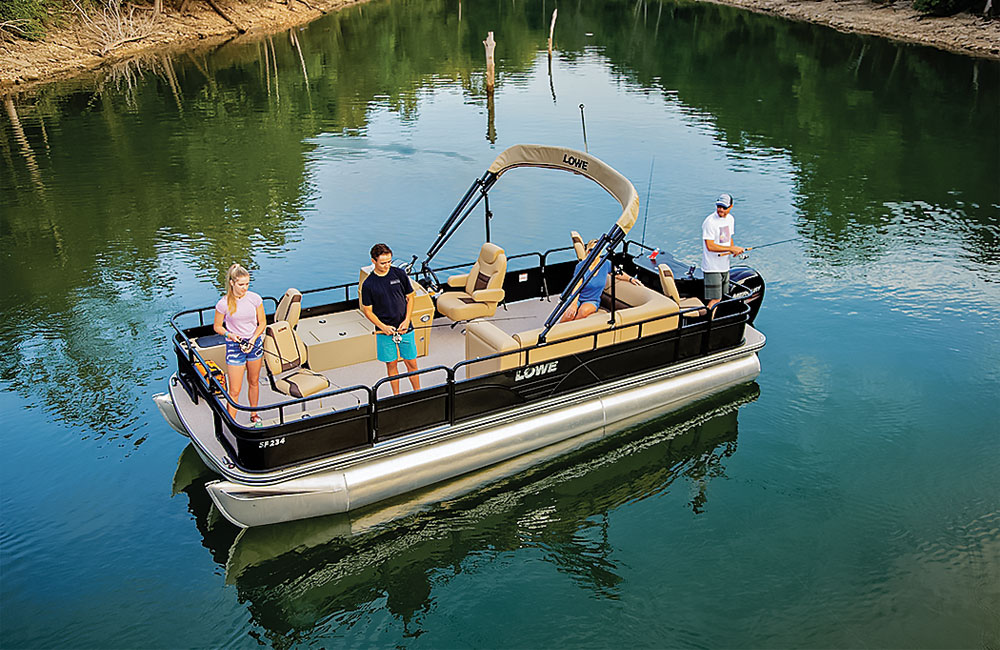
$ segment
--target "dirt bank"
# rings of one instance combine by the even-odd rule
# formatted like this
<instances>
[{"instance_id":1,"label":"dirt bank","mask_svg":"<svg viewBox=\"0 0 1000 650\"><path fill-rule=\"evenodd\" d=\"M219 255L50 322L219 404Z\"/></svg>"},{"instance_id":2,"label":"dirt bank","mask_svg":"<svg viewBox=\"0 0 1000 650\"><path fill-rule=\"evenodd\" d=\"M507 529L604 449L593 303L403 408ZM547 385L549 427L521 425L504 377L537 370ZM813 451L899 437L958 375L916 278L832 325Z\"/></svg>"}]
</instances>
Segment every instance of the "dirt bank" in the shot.
<instances>
[{"instance_id":1,"label":"dirt bank","mask_svg":"<svg viewBox=\"0 0 1000 650\"><path fill-rule=\"evenodd\" d=\"M843 32L874 35L904 42L920 44L958 53L1000 60L1000 19L991 20L965 12L950 17L936 17L924 16L914 10L909 0L901 0L888 4L878 4L871 0L703 0L744 8L755 12L771 14L791 19L826 25Z\"/></svg>"},{"instance_id":2,"label":"dirt bank","mask_svg":"<svg viewBox=\"0 0 1000 650\"><path fill-rule=\"evenodd\" d=\"M308 0L308 4L295 0L280 4L274 0L260 0L253 2L215 1L233 22L229 22L202 0L193 0L183 13L169 7L159 16L152 33L139 40L127 43L102 56L102 45L93 39L78 17L70 19L65 27L54 30L41 42L17 41L0 42L0 90L14 86L19 90L24 87L77 75L111 63L163 48L178 48L234 36L239 33L237 26L248 33L264 33L275 32L311 21L329 12L359 3L365 0Z\"/></svg>"},{"instance_id":3,"label":"dirt bank","mask_svg":"<svg viewBox=\"0 0 1000 650\"><path fill-rule=\"evenodd\" d=\"M152 33L136 41L127 43L102 56L101 45L91 37L78 18L71 20L64 28L55 30L42 42L17 41L0 43L0 90L13 87L21 88L75 75L161 48L184 47L237 35L237 28L212 9L206 1L196 0L188 3L188 9L182 13L168 7L158 20ZM924 17L914 11L908 0L883 5L867 0L705 0L798 20L823 24L845 32L864 33L981 57L1000 59L1000 20L988 20L966 13L944 18ZM274 32L314 20L322 15L365 0L309 0L308 5L298 0L280 4L276 1L240 2L217 0L218 4L240 28L252 33Z\"/></svg>"}]
</instances>

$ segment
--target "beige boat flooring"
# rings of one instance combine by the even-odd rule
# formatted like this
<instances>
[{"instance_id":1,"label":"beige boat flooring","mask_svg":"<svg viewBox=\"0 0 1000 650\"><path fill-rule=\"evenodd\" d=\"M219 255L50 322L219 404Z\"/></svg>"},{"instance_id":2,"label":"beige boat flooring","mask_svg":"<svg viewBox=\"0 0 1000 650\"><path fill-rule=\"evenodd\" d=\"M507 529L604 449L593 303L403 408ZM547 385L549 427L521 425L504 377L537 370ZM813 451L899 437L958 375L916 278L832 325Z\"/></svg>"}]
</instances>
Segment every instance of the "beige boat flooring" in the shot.
<instances>
[{"instance_id":1,"label":"beige boat flooring","mask_svg":"<svg viewBox=\"0 0 1000 650\"><path fill-rule=\"evenodd\" d=\"M465 323L454 323L439 315L431 328L428 354L417 359L419 370L436 366L452 367L465 359ZM494 316L486 319L507 333L511 334L541 327L557 302L556 298L541 299L535 298L500 307ZM354 386L372 386L386 375L386 363L375 360L321 372L330 381L332 389ZM352 407L368 401L365 391L360 390L311 401L304 411L312 416L322 413ZM290 397L272 390L266 368L261 371L259 405L275 404L288 400ZM445 383L447 376L444 370L419 375L421 388L427 388ZM285 421L300 418L304 412L297 405L285 409ZM278 409L270 409L262 412L265 425L278 422ZM391 395L391 385L387 382L380 387L377 397L384 398ZM241 405L248 405L247 386L245 381L238 400ZM401 394L413 389L408 378L399 381ZM249 412L238 412L237 422L249 424ZM456 379L465 379L464 368L459 370ZM406 372L405 366L401 361L398 365L399 372Z\"/></svg>"}]
</instances>

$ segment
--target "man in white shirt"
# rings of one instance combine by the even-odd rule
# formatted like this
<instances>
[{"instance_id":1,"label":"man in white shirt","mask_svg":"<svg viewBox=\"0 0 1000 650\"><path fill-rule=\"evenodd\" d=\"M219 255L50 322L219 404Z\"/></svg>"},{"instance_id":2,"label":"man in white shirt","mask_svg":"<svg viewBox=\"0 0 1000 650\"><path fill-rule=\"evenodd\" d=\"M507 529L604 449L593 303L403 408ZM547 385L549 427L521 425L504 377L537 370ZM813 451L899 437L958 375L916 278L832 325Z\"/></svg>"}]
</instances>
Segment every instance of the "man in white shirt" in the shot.
<instances>
[{"instance_id":1,"label":"man in white shirt","mask_svg":"<svg viewBox=\"0 0 1000 650\"><path fill-rule=\"evenodd\" d=\"M707 216L702 225L703 244L702 259L702 268L704 275L705 299L710 310L729 292L730 256L743 253L744 249L735 245L733 238L735 230L734 217L730 214L733 203L731 195L724 193L717 198L715 212Z\"/></svg>"}]
</instances>

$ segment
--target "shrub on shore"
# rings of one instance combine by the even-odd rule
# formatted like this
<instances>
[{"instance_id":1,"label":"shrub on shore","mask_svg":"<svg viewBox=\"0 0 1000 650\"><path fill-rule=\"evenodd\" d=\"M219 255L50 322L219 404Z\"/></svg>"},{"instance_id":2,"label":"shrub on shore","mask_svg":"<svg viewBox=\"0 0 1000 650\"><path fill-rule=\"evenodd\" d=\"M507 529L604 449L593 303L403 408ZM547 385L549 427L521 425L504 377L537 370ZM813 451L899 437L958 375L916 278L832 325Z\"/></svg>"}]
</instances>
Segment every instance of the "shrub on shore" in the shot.
<instances>
[{"instance_id":1,"label":"shrub on shore","mask_svg":"<svg viewBox=\"0 0 1000 650\"><path fill-rule=\"evenodd\" d=\"M938 16L949 16L964 10L971 9L975 6L985 4L977 0L913 0L913 5L914 9L922 13Z\"/></svg>"},{"instance_id":2,"label":"shrub on shore","mask_svg":"<svg viewBox=\"0 0 1000 650\"><path fill-rule=\"evenodd\" d=\"M3 0L0 4L0 36L4 32L24 37L30 40L38 40L44 36L46 25L49 21L49 10L61 9L62 3L57 0Z\"/></svg>"}]
</instances>

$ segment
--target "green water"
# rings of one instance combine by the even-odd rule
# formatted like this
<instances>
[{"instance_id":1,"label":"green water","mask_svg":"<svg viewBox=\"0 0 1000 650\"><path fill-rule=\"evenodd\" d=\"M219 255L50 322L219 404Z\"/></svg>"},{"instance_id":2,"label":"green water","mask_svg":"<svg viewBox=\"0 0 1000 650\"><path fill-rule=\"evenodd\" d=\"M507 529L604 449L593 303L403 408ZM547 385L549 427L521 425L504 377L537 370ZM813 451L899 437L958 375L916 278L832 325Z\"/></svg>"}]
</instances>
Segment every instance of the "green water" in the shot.
<instances>
[{"instance_id":1,"label":"green water","mask_svg":"<svg viewBox=\"0 0 1000 650\"><path fill-rule=\"evenodd\" d=\"M332 647L997 647L1000 643L1000 339L1000 65L708 5L604 1L560 5L551 66L545 50L552 3L373 2L325 18L303 29L188 53L156 55L109 72L11 97L0 121L0 340L6 353L0 376L4 452L0 464L0 644L4 647ZM350 281L375 241L387 240L401 258L425 252L456 201L502 149L519 142L583 147L579 105L583 103L590 151L630 177L649 208L632 234L697 264L701 222L721 190L734 194L738 244L800 239L750 255L769 285L757 326L769 337L758 382L646 425L589 450L432 508L394 519L385 510L239 533L211 509L183 439L167 427L150 400L173 372L165 319L176 310L215 302L224 268L238 260L254 271L253 289L265 295ZM613 199L571 175L521 171L507 174L491 195L493 239L513 253L568 245L570 229L594 237L618 215ZM482 242L481 223L469 223L438 258L442 264L464 262ZM497 38L497 87L492 103L485 93L482 40L491 29Z\"/></svg>"}]
</instances>

